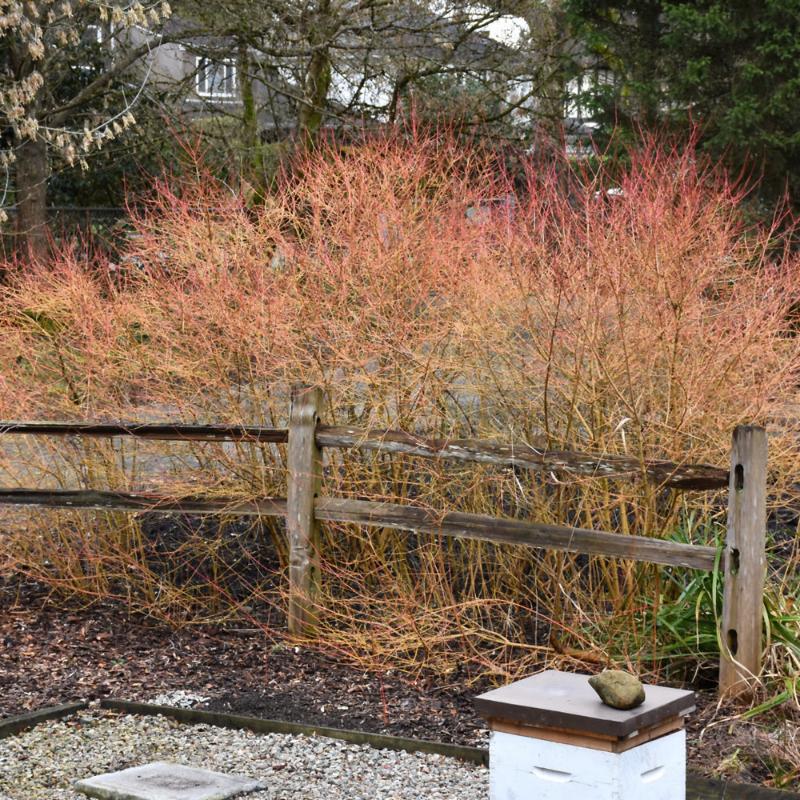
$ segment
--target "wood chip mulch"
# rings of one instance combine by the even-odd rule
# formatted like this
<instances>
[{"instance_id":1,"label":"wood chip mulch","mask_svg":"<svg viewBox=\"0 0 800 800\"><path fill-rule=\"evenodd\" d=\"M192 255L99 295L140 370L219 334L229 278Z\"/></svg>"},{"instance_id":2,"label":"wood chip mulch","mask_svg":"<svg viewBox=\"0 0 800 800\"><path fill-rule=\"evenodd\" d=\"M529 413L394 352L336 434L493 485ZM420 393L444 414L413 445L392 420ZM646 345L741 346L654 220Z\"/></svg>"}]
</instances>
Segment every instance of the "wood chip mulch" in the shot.
<instances>
[{"instance_id":1,"label":"wood chip mulch","mask_svg":"<svg viewBox=\"0 0 800 800\"><path fill-rule=\"evenodd\" d=\"M0 592L0 718L72 701L114 697L151 703L161 694L182 690L208 699L196 708L471 745L486 745L484 722L473 711L472 697L487 687L478 684L465 688L429 675L413 680L392 671L372 672L338 662L319 652L268 640L262 633L201 627L173 630L144 620L127 618L114 608L100 606L85 610L64 611L40 602L21 602ZM800 745L800 714L790 711L748 723L734 719L734 709L717 706L712 696L701 695L698 710L688 723L689 769L708 777L723 777L734 781L780 785L780 774L791 767L781 764L782 737L793 736Z\"/></svg>"}]
</instances>

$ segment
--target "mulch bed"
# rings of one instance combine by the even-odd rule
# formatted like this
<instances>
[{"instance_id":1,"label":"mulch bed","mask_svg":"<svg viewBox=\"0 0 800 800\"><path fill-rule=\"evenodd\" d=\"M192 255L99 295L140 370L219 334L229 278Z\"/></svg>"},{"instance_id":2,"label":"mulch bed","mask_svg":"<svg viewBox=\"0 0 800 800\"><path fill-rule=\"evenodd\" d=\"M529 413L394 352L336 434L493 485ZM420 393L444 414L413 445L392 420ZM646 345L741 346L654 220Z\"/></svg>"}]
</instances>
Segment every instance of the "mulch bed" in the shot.
<instances>
[{"instance_id":1,"label":"mulch bed","mask_svg":"<svg viewBox=\"0 0 800 800\"><path fill-rule=\"evenodd\" d=\"M209 698L197 708L471 745L485 745L485 727L473 710L472 697L487 687L446 684L432 674L413 680L392 671L371 672L338 662L321 653L267 640L261 633L204 627L176 630L123 616L115 607L96 606L89 610L61 611L38 600L21 603L0 591L0 718L78 699L93 700L112 696L151 703L160 694L181 690ZM727 720L734 710L717 707L713 697L701 694L699 706L689 723L689 768L698 774L756 783L770 783L775 773L776 718L759 718L759 724Z\"/></svg>"},{"instance_id":2,"label":"mulch bed","mask_svg":"<svg viewBox=\"0 0 800 800\"><path fill-rule=\"evenodd\" d=\"M66 612L40 605L0 606L0 718L77 699L97 699L114 696L136 701L151 701L158 695L179 689L210 698L200 708L397 735L473 744L479 740L484 726L472 709L472 698L480 689L443 686L432 675L413 681L391 672L368 672L339 663L319 652L269 641L260 633L197 626L178 630L123 617L114 608L95 607L90 610Z\"/></svg>"}]
</instances>

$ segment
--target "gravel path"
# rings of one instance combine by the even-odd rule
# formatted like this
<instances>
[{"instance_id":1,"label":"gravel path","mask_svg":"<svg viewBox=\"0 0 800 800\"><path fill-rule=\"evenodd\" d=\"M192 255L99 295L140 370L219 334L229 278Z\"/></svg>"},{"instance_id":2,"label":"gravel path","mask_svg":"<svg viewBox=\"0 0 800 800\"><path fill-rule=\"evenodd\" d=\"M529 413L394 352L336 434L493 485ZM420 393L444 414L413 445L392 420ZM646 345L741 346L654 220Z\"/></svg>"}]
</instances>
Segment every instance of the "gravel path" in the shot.
<instances>
[{"instance_id":1,"label":"gravel path","mask_svg":"<svg viewBox=\"0 0 800 800\"><path fill-rule=\"evenodd\" d=\"M315 800L479 800L488 799L488 769L442 756L379 750L329 739L276 734L263 735L202 725L184 725L164 718L118 715L103 711L90 711L65 720L44 723L27 732L0 741L0 800L86 800L70 788L76 779L155 761L169 761L251 777L265 782L269 788L245 796L254 800Z\"/></svg>"}]
</instances>

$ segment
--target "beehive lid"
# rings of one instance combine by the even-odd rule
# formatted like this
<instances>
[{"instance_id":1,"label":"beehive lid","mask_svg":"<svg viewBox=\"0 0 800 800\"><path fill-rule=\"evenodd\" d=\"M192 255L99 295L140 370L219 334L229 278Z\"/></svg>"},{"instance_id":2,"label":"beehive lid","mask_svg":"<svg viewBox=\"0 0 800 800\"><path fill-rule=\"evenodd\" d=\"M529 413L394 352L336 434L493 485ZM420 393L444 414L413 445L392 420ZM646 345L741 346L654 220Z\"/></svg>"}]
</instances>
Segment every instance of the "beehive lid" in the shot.
<instances>
[{"instance_id":1,"label":"beehive lid","mask_svg":"<svg viewBox=\"0 0 800 800\"><path fill-rule=\"evenodd\" d=\"M695 692L645 684L645 702L637 708L625 711L605 706L588 682L588 675L549 670L480 695L475 700L477 711L487 719L500 719L532 727L551 728L621 738L694 710Z\"/></svg>"}]
</instances>

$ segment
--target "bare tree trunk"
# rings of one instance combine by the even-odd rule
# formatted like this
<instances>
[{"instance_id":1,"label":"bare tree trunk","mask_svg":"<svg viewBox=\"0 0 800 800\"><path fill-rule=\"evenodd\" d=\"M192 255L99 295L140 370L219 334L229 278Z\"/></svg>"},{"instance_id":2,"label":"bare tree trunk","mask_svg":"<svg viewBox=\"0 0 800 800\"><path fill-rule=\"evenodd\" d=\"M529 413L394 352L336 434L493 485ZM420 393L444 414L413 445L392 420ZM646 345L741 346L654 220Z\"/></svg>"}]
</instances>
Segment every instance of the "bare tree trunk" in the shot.
<instances>
[{"instance_id":1,"label":"bare tree trunk","mask_svg":"<svg viewBox=\"0 0 800 800\"><path fill-rule=\"evenodd\" d=\"M26 139L18 143L16 149L16 187L17 223L16 228L20 251L32 261L43 259L47 255L48 245L47 218L47 183L49 176L47 145L45 141L37 137L36 139Z\"/></svg>"},{"instance_id":2,"label":"bare tree trunk","mask_svg":"<svg viewBox=\"0 0 800 800\"><path fill-rule=\"evenodd\" d=\"M531 30L531 46L539 56L541 73L541 95L539 99L537 126L544 138L552 147L559 149L563 146L566 90L565 63L565 24L562 0L548 0L533 4L522 13Z\"/></svg>"},{"instance_id":3,"label":"bare tree trunk","mask_svg":"<svg viewBox=\"0 0 800 800\"><path fill-rule=\"evenodd\" d=\"M321 127L331 82L331 74L332 68L329 50L329 41L331 20L330 15L331 5L330 0L321 0L311 21L308 34L309 41L313 49L305 77L303 101L299 109L298 126L301 139L310 142Z\"/></svg>"},{"instance_id":4,"label":"bare tree trunk","mask_svg":"<svg viewBox=\"0 0 800 800\"><path fill-rule=\"evenodd\" d=\"M310 141L321 127L331 79L331 65L327 47L321 47L316 49L311 58L306 75L304 97L304 101L300 108L299 121L300 136Z\"/></svg>"},{"instance_id":5,"label":"bare tree trunk","mask_svg":"<svg viewBox=\"0 0 800 800\"><path fill-rule=\"evenodd\" d=\"M257 113L254 95L250 60L247 45L244 41L240 41L238 48L238 61L237 66L241 98L243 107L242 117L243 121L243 144L253 162L258 142L258 128Z\"/></svg>"},{"instance_id":6,"label":"bare tree trunk","mask_svg":"<svg viewBox=\"0 0 800 800\"><path fill-rule=\"evenodd\" d=\"M263 155L259 136L257 111L253 87L252 66L246 42L240 40L238 48L237 68L242 106L242 136L243 162L241 172L243 177L258 195L263 194L266 178L264 171Z\"/></svg>"}]
</instances>

